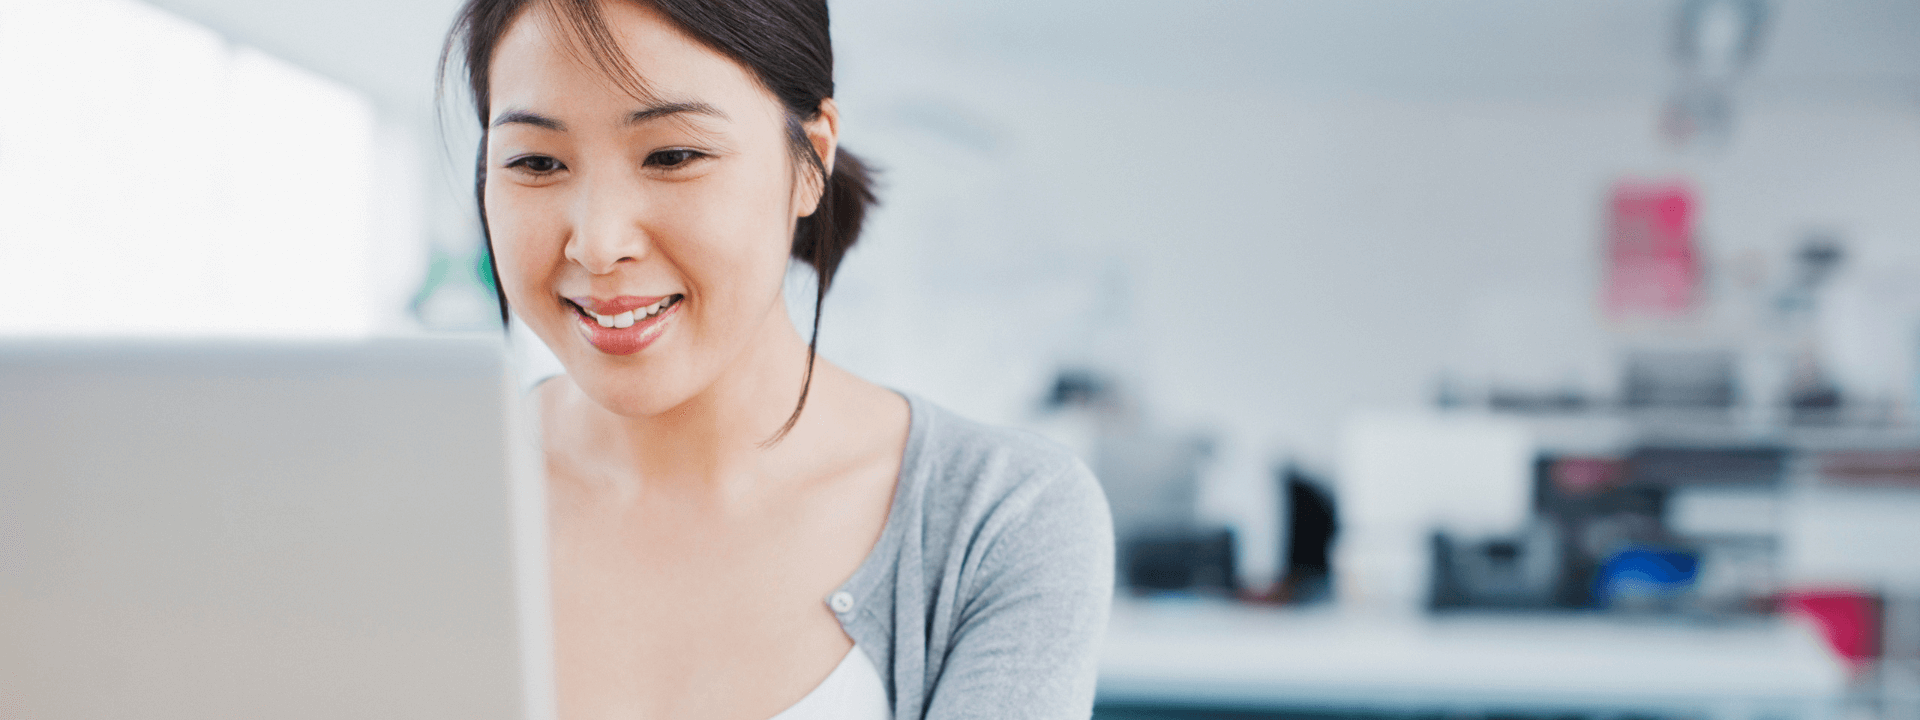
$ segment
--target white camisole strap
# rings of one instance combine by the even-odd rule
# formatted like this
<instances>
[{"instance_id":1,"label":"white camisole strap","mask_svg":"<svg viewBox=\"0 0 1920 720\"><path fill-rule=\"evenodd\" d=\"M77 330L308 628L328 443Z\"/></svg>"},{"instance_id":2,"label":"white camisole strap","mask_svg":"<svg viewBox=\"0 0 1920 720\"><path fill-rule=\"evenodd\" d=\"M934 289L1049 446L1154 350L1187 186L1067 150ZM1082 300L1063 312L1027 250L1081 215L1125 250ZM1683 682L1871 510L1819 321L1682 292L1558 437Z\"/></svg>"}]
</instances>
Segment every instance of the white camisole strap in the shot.
<instances>
[{"instance_id":1,"label":"white camisole strap","mask_svg":"<svg viewBox=\"0 0 1920 720\"><path fill-rule=\"evenodd\" d=\"M855 645L826 679L793 705L774 716L769 720L891 720L892 716L884 686L872 661L859 646Z\"/></svg>"}]
</instances>

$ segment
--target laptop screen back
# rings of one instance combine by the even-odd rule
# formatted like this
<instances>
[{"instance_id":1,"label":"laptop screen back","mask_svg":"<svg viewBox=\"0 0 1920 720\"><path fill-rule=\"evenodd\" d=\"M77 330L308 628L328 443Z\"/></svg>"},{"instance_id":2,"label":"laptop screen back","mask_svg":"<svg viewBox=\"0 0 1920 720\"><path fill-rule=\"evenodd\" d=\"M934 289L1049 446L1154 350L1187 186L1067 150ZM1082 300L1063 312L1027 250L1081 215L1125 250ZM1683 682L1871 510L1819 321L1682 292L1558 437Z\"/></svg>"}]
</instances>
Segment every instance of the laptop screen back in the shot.
<instances>
[{"instance_id":1,"label":"laptop screen back","mask_svg":"<svg viewBox=\"0 0 1920 720\"><path fill-rule=\"evenodd\" d=\"M479 339L414 339L343 343L13 341L0 344L0 718L521 718L550 716L551 684L546 622L543 512L538 472L527 472L530 441L509 418L512 395L499 342Z\"/></svg>"}]
</instances>

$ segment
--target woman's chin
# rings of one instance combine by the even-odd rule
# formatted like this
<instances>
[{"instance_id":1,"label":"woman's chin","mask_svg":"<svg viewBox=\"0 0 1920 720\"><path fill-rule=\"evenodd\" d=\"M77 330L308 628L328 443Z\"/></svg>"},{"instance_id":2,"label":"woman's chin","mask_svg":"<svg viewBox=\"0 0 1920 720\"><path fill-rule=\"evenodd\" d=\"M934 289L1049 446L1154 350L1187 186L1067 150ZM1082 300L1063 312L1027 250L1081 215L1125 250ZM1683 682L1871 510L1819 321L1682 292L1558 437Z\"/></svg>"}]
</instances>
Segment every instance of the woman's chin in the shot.
<instances>
[{"instance_id":1,"label":"woman's chin","mask_svg":"<svg viewBox=\"0 0 1920 720\"><path fill-rule=\"evenodd\" d=\"M610 412L626 417L637 418L656 416L684 403L695 394L681 372L675 372L671 359L657 352L665 348L653 348L656 352L633 354L609 354L596 347L577 330L561 323L554 323L552 337L542 337L570 378L586 397ZM536 329L536 335L549 335Z\"/></svg>"},{"instance_id":2,"label":"woman's chin","mask_svg":"<svg viewBox=\"0 0 1920 720\"><path fill-rule=\"evenodd\" d=\"M682 391L679 387L682 383L663 381L659 378L641 378L637 372L607 372L598 368L569 369L569 376L587 398L609 412L632 419L643 419L657 417L685 404L695 393L690 390Z\"/></svg>"}]
</instances>

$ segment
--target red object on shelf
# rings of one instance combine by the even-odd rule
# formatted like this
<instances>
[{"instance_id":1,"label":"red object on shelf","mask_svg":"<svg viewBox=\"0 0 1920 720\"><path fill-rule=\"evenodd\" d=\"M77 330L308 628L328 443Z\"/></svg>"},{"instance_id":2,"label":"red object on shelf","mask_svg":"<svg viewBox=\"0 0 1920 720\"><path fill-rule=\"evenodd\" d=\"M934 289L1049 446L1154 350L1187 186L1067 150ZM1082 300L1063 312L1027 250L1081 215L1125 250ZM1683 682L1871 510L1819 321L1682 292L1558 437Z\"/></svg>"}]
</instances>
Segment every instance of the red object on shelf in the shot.
<instances>
[{"instance_id":1,"label":"red object on shelf","mask_svg":"<svg viewBox=\"0 0 1920 720\"><path fill-rule=\"evenodd\" d=\"M1817 625L1832 650L1856 670L1879 656L1879 598L1871 593L1849 590L1807 590L1784 593L1781 597L1783 610L1811 619Z\"/></svg>"},{"instance_id":2,"label":"red object on shelf","mask_svg":"<svg viewBox=\"0 0 1920 720\"><path fill-rule=\"evenodd\" d=\"M1822 479L1834 483L1867 486L1884 486L1920 488L1920 449L1901 449L1897 450L1858 450L1836 451L1821 454L1818 459Z\"/></svg>"},{"instance_id":3,"label":"red object on shelf","mask_svg":"<svg viewBox=\"0 0 1920 720\"><path fill-rule=\"evenodd\" d=\"M1618 459L1587 457L1564 457L1554 461L1550 468L1550 478L1556 490L1568 496L1584 496L1597 493L1617 485L1625 475L1624 463Z\"/></svg>"},{"instance_id":4,"label":"red object on shelf","mask_svg":"<svg viewBox=\"0 0 1920 720\"><path fill-rule=\"evenodd\" d=\"M1608 262L1604 301L1608 315L1616 319L1638 316L1667 317L1684 314L1693 308L1700 272L1693 229L1695 198L1691 186L1679 182L1653 183L1626 181L1617 183L1612 190L1606 251Z\"/></svg>"}]
</instances>

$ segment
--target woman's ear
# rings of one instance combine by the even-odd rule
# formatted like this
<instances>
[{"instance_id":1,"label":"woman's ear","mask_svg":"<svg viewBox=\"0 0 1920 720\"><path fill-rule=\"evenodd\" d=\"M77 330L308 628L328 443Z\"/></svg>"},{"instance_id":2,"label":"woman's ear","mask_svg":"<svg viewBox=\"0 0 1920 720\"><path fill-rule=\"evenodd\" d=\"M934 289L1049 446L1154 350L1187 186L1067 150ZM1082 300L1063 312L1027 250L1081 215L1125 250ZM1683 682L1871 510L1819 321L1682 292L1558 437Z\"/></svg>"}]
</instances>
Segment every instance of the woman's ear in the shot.
<instances>
[{"instance_id":1,"label":"woman's ear","mask_svg":"<svg viewBox=\"0 0 1920 720\"><path fill-rule=\"evenodd\" d=\"M821 100L816 117L804 123L802 127L808 141L819 160L824 171L821 177L811 179L805 185L808 195L799 206L805 210L801 217L812 215L817 209L832 174L837 150L838 126L838 112L836 102L830 97Z\"/></svg>"}]
</instances>

